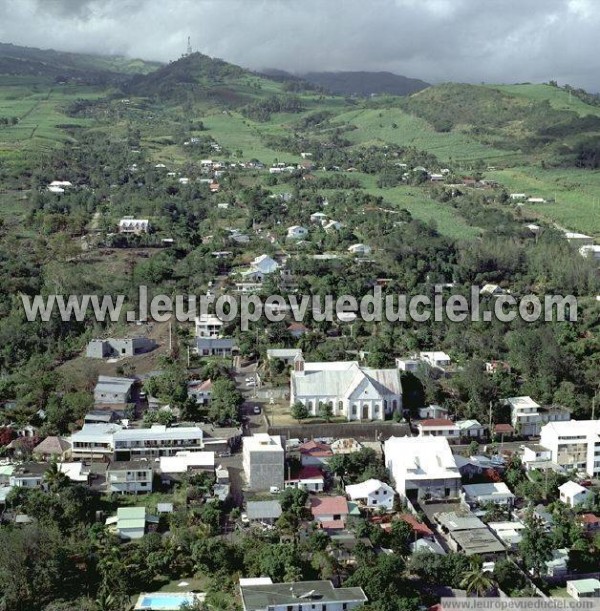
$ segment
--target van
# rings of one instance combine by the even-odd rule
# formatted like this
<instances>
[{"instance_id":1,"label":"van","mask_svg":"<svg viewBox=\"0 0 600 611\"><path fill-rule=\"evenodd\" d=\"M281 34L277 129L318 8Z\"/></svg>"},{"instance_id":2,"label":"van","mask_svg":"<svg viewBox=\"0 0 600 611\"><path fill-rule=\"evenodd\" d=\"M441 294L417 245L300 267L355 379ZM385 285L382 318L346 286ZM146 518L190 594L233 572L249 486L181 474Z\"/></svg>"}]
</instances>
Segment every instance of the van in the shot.
<instances>
[{"instance_id":1,"label":"van","mask_svg":"<svg viewBox=\"0 0 600 611\"><path fill-rule=\"evenodd\" d=\"M270 489L270 493L273 494L277 494L280 492L280 488L277 486L271 486Z\"/></svg>"}]
</instances>

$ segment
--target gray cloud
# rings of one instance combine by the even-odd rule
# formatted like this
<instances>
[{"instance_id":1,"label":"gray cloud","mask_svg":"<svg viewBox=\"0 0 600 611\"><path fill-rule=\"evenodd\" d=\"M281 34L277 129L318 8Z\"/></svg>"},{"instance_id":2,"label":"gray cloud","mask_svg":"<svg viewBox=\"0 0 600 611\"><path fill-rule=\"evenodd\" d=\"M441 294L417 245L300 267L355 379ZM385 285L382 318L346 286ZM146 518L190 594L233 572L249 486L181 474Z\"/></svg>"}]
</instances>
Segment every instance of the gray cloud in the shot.
<instances>
[{"instance_id":1,"label":"gray cloud","mask_svg":"<svg viewBox=\"0 0 600 611\"><path fill-rule=\"evenodd\" d=\"M597 40L600 12L597 0L302 0L97 0L0 0L0 40L19 44L76 51L122 54L165 61L177 58L185 49L188 34L195 49L254 69L273 67L295 71L318 70L387 70L432 81L510 82L558 80L597 91L600 65Z\"/></svg>"}]
</instances>

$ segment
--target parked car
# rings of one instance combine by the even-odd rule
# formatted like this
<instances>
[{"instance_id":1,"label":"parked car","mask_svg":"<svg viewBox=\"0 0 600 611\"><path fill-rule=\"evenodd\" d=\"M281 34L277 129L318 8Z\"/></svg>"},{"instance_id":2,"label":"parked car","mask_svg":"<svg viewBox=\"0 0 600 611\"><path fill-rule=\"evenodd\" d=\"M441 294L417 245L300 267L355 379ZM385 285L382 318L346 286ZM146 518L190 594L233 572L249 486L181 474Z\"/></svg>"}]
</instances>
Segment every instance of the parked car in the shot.
<instances>
[{"instance_id":1,"label":"parked car","mask_svg":"<svg viewBox=\"0 0 600 611\"><path fill-rule=\"evenodd\" d=\"M270 493L273 494L277 494L280 492L280 488L277 486L271 486L270 489Z\"/></svg>"}]
</instances>

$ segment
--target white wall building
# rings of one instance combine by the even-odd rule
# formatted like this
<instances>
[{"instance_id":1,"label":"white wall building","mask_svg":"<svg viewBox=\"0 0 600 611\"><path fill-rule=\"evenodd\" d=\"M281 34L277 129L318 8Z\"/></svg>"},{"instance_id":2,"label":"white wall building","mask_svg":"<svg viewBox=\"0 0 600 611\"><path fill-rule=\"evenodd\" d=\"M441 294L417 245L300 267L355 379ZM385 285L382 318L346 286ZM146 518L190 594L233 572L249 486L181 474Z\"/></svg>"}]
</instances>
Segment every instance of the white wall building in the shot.
<instances>
[{"instance_id":1,"label":"white wall building","mask_svg":"<svg viewBox=\"0 0 600 611\"><path fill-rule=\"evenodd\" d=\"M307 362L300 356L295 359L290 382L290 406L299 401L307 406L311 414L318 415L319 403L330 405L334 416L343 416L350 420L384 420L386 416L402 409L402 388L398 369L377 369L362 367L355 361L325 362Z\"/></svg>"},{"instance_id":2,"label":"white wall building","mask_svg":"<svg viewBox=\"0 0 600 611\"><path fill-rule=\"evenodd\" d=\"M395 491L391 486L376 479L369 479L362 483L346 486L345 492L352 501L361 501L367 507L373 509L378 509L382 508L388 511L392 511L394 502Z\"/></svg>"},{"instance_id":3,"label":"white wall building","mask_svg":"<svg viewBox=\"0 0 600 611\"><path fill-rule=\"evenodd\" d=\"M574 470L584 472L591 477L600 477L600 420L572 421L552 422L542 426L540 444L551 451L553 461L568 470Z\"/></svg>"},{"instance_id":4,"label":"white wall building","mask_svg":"<svg viewBox=\"0 0 600 611\"><path fill-rule=\"evenodd\" d=\"M446 437L390 437L384 444L385 463L395 481L396 489L400 496L412 499L437 498L457 498L460 492L461 476Z\"/></svg>"},{"instance_id":5,"label":"white wall building","mask_svg":"<svg viewBox=\"0 0 600 611\"><path fill-rule=\"evenodd\" d=\"M560 501L568 505L572 508L586 501L592 494L590 490L573 481L567 481L558 488L560 496Z\"/></svg>"},{"instance_id":6,"label":"white wall building","mask_svg":"<svg viewBox=\"0 0 600 611\"><path fill-rule=\"evenodd\" d=\"M539 412L540 405L528 396L506 398L505 402L511 409L511 423L517 433L524 436L539 436L542 422L543 421Z\"/></svg>"}]
</instances>

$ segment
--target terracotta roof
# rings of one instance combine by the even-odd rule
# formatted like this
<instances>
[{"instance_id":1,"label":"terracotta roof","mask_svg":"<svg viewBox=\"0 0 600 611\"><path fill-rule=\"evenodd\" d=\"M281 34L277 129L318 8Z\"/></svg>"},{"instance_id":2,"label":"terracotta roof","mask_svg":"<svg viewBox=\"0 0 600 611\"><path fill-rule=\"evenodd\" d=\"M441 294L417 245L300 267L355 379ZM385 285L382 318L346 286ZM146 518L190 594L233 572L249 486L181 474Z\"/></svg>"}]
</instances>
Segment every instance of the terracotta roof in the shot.
<instances>
[{"instance_id":1,"label":"terracotta roof","mask_svg":"<svg viewBox=\"0 0 600 611\"><path fill-rule=\"evenodd\" d=\"M416 519L413 515L408 513L400 514L400 515L397 517L410 525L415 533L424 536L432 536L433 532L423 523Z\"/></svg>"},{"instance_id":2,"label":"terracotta roof","mask_svg":"<svg viewBox=\"0 0 600 611\"><path fill-rule=\"evenodd\" d=\"M597 516L591 513L585 513L587 514L582 514L580 517L581 522L585 524L595 524L600 523L600 517Z\"/></svg>"},{"instance_id":3,"label":"terracotta roof","mask_svg":"<svg viewBox=\"0 0 600 611\"><path fill-rule=\"evenodd\" d=\"M288 331L306 331L309 329L301 323L297 322L295 322L290 324L287 328Z\"/></svg>"},{"instance_id":4,"label":"terracotta roof","mask_svg":"<svg viewBox=\"0 0 600 611\"><path fill-rule=\"evenodd\" d=\"M509 424L497 424L495 425L494 426L494 432L497 433L506 433L510 434L514 433L514 428Z\"/></svg>"},{"instance_id":5,"label":"terracotta roof","mask_svg":"<svg viewBox=\"0 0 600 611\"><path fill-rule=\"evenodd\" d=\"M346 498L342 496L338 496L334 497L310 497L311 512L314 518L323 515L334 515L338 514L341 515L349 513L348 504Z\"/></svg>"},{"instance_id":6,"label":"terracotta roof","mask_svg":"<svg viewBox=\"0 0 600 611\"><path fill-rule=\"evenodd\" d=\"M345 521L340 519L340 520L325 521L321 523L322 528L326 529L335 530L340 530L345 528Z\"/></svg>"},{"instance_id":7,"label":"terracotta roof","mask_svg":"<svg viewBox=\"0 0 600 611\"><path fill-rule=\"evenodd\" d=\"M322 473L320 469L316 466L306 466L301 469L295 476L288 479L285 481L296 481L310 479L318 479L323 480L324 478Z\"/></svg>"},{"instance_id":8,"label":"terracotta roof","mask_svg":"<svg viewBox=\"0 0 600 611\"><path fill-rule=\"evenodd\" d=\"M421 420L417 425L426 426L451 426L457 428L454 422L448 419L444 418L435 418L431 419Z\"/></svg>"},{"instance_id":9,"label":"terracotta roof","mask_svg":"<svg viewBox=\"0 0 600 611\"><path fill-rule=\"evenodd\" d=\"M333 453L329 445L323 443L317 442L311 440L299 446L299 453L317 457L326 457L333 456Z\"/></svg>"}]
</instances>

